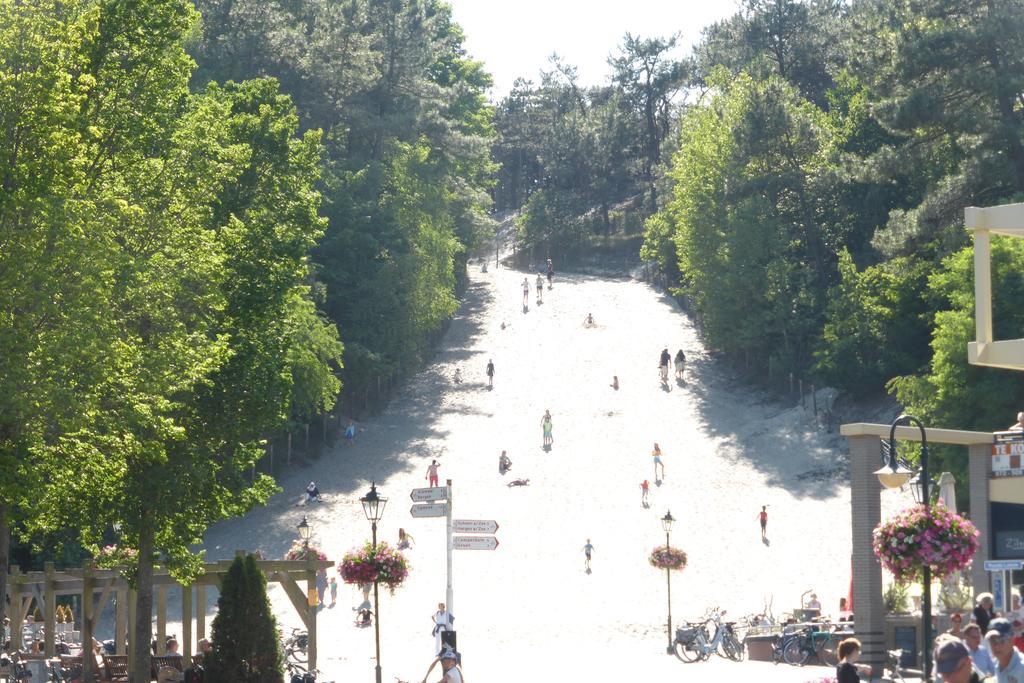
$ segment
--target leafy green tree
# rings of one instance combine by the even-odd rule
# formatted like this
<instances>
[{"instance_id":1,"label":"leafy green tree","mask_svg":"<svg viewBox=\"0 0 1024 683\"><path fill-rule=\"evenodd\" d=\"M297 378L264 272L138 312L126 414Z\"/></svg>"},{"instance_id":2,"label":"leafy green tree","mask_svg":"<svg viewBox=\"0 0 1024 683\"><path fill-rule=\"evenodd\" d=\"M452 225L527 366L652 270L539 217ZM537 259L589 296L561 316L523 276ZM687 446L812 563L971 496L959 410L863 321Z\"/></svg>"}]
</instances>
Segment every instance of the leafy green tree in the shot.
<instances>
[{"instance_id":1,"label":"leafy green tree","mask_svg":"<svg viewBox=\"0 0 1024 683\"><path fill-rule=\"evenodd\" d=\"M211 635L212 650L204 658L205 675L210 680L226 683L279 683L283 672L283 660L276 621L266 591L266 578L258 567L253 555L235 558L223 580L218 601L218 610L212 624Z\"/></svg>"},{"instance_id":2,"label":"leafy green tree","mask_svg":"<svg viewBox=\"0 0 1024 683\"><path fill-rule=\"evenodd\" d=\"M819 348L815 353L817 361L815 369L818 376L831 385L866 394L876 391L894 376L918 372L922 363L921 349L927 346L929 334L927 303L920 293L925 289L928 269L927 263L909 258L896 258L859 271L846 250L839 254L839 284L831 290Z\"/></svg>"}]
</instances>

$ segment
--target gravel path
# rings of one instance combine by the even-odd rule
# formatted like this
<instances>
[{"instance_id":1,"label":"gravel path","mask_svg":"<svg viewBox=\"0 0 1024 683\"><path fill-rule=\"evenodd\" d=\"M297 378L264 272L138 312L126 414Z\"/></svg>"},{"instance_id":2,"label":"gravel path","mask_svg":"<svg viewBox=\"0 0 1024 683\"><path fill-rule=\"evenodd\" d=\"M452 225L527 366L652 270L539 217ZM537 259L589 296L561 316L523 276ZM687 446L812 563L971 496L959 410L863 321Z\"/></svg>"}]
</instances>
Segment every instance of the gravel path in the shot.
<instances>
[{"instance_id":1,"label":"gravel path","mask_svg":"<svg viewBox=\"0 0 1024 683\"><path fill-rule=\"evenodd\" d=\"M828 476L841 462L823 438L808 429L805 412L765 402L729 377L707 354L689 321L670 298L635 280L560 275L540 305L521 310L521 272L500 268L484 274L473 268L471 288L438 356L379 417L364 424L354 447L341 446L310 468L280 480L285 491L264 508L210 529L205 544L210 559L228 558L236 547L261 550L268 559L285 553L302 513L309 513L315 540L335 560L370 534L358 500L373 479L388 502L379 537L393 542L402 526L415 538L410 579L393 597L383 590L380 610L384 680L420 681L433 653L430 616L445 593L444 519L411 519L409 490L426 485L425 470L431 459L439 460L441 480L453 479L455 517L498 520L497 551L455 551L453 610L468 681L498 683L516 680L601 680L644 674L654 681L699 672L723 680L806 681L823 671L723 662L686 666L665 654L666 577L646 563L650 549L665 540L659 519L669 508L677 520L671 543L689 552L689 568L672 576L674 622L718 605L737 616L756 611L773 595L776 614L796 606L802 592L813 587L827 610L835 610L850 581L849 490L842 475ZM322 680L373 680L373 629L354 629L352 607L361 600L355 589L341 583L338 606L322 610L319 622ZM662 388L655 365L663 346L684 349L689 360L687 385ZM316 479L328 502L311 508L294 507L308 479ZM661 445L666 471L664 484L655 487L650 452L655 440ZM547 408L553 413L554 445L550 453L542 451L541 417ZM283 625L299 624L282 591L271 591ZM769 505L768 544L761 544L756 516L762 504ZM584 573L582 547L590 537L595 548L592 575ZM500 450L507 449L514 468L504 479L496 472ZM484 369L489 358L496 365L495 389L488 391ZM650 508L641 507L641 480L651 480ZM505 484L511 477L529 477L530 487L510 489ZM449 380L458 366L465 381L456 386ZM619 375L620 391L609 388L613 373ZM598 326L583 327L588 311Z\"/></svg>"}]
</instances>

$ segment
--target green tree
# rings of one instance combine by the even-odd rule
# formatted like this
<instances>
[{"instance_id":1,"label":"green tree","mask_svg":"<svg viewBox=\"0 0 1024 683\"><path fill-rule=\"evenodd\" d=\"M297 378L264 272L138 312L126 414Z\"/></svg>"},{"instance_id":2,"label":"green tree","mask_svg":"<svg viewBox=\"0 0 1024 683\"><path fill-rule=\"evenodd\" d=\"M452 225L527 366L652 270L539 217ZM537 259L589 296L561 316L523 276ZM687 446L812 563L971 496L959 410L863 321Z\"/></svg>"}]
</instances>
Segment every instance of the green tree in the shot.
<instances>
[{"instance_id":1,"label":"green tree","mask_svg":"<svg viewBox=\"0 0 1024 683\"><path fill-rule=\"evenodd\" d=\"M283 672L283 661L276 621L266 591L266 580L253 555L235 558L223 580L218 601L218 610L212 624L211 635L212 651L204 657L205 675L211 680L226 683L279 683Z\"/></svg>"}]
</instances>

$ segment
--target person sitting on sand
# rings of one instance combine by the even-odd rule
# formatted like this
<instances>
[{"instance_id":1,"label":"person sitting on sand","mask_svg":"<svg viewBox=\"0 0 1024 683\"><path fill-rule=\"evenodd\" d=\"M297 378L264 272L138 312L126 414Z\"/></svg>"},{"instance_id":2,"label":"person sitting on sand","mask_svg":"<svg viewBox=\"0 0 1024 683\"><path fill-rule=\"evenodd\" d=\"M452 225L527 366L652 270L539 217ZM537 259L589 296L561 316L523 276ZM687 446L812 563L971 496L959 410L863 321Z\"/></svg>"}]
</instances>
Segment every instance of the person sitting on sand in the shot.
<instances>
[{"instance_id":1,"label":"person sitting on sand","mask_svg":"<svg viewBox=\"0 0 1024 683\"><path fill-rule=\"evenodd\" d=\"M619 389L619 382L617 376L618 375L613 375L613 381L611 385L610 385L614 390L618 391Z\"/></svg>"}]
</instances>

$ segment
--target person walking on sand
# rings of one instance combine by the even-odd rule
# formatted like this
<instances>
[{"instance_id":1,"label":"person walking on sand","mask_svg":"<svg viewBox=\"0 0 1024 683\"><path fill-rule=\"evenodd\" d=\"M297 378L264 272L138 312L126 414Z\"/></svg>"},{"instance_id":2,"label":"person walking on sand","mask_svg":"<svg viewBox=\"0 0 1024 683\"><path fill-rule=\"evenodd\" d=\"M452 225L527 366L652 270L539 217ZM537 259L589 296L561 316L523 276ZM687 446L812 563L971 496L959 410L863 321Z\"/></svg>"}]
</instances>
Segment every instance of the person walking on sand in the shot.
<instances>
[{"instance_id":1,"label":"person walking on sand","mask_svg":"<svg viewBox=\"0 0 1024 683\"><path fill-rule=\"evenodd\" d=\"M524 277L522 282L523 302L523 306L525 309L528 305L528 301L530 288L528 278Z\"/></svg>"},{"instance_id":2,"label":"person walking on sand","mask_svg":"<svg viewBox=\"0 0 1024 683\"><path fill-rule=\"evenodd\" d=\"M686 359L685 355L682 349L679 349L674 359L675 375L676 379L684 379L684 374Z\"/></svg>"},{"instance_id":3,"label":"person walking on sand","mask_svg":"<svg viewBox=\"0 0 1024 683\"><path fill-rule=\"evenodd\" d=\"M354 441L356 434L356 425L354 419L349 419L347 425L345 432L345 438L349 446L354 446Z\"/></svg>"},{"instance_id":4,"label":"person walking on sand","mask_svg":"<svg viewBox=\"0 0 1024 683\"><path fill-rule=\"evenodd\" d=\"M767 505L763 505L761 511L757 516L760 522L761 536L762 541L766 540L766 529L768 518L768 514L766 510Z\"/></svg>"},{"instance_id":5,"label":"person walking on sand","mask_svg":"<svg viewBox=\"0 0 1024 683\"><path fill-rule=\"evenodd\" d=\"M646 479L641 482L640 487L642 491L642 505L646 507L648 504L649 487L649 483Z\"/></svg>"},{"instance_id":6,"label":"person walking on sand","mask_svg":"<svg viewBox=\"0 0 1024 683\"><path fill-rule=\"evenodd\" d=\"M537 301L538 305L543 303L543 279L540 273L538 273L535 285L536 289Z\"/></svg>"},{"instance_id":7,"label":"person walking on sand","mask_svg":"<svg viewBox=\"0 0 1024 683\"><path fill-rule=\"evenodd\" d=\"M661 458L662 454L659 444L655 441L652 453L656 484L665 478L665 469ZM660 466L661 475L659 479L658 472Z\"/></svg>"},{"instance_id":8,"label":"person walking on sand","mask_svg":"<svg viewBox=\"0 0 1024 683\"><path fill-rule=\"evenodd\" d=\"M488 384L489 388L493 388L493 379L495 370L493 362L490 358L486 367L486 372L488 379Z\"/></svg>"},{"instance_id":9,"label":"person walking on sand","mask_svg":"<svg viewBox=\"0 0 1024 683\"><path fill-rule=\"evenodd\" d=\"M438 470L439 464L436 460L432 460L432 463L428 466L426 478L427 478L429 487L438 487Z\"/></svg>"},{"instance_id":10,"label":"person walking on sand","mask_svg":"<svg viewBox=\"0 0 1024 683\"><path fill-rule=\"evenodd\" d=\"M552 261L549 257L546 264L547 266L547 276L549 289L553 288L553 280L554 270Z\"/></svg>"},{"instance_id":11,"label":"person walking on sand","mask_svg":"<svg viewBox=\"0 0 1024 683\"><path fill-rule=\"evenodd\" d=\"M594 547L591 543L591 539L588 538L586 543L583 549L585 556L585 568L587 573L591 573L591 566L592 554Z\"/></svg>"},{"instance_id":12,"label":"person walking on sand","mask_svg":"<svg viewBox=\"0 0 1024 683\"><path fill-rule=\"evenodd\" d=\"M451 613L447 611L445 604L443 602L438 604L438 608L432 618L434 624L433 633L435 637L435 652L440 653L443 646L443 640L442 633L453 630L454 617Z\"/></svg>"},{"instance_id":13,"label":"person walking on sand","mask_svg":"<svg viewBox=\"0 0 1024 683\"><path fill-rule=\"evenodd\" d=\"M334 607L336 605L338 588L336 578L337 577L331 576L329 580L329 585L331 600L330 607Z\"/></svg>"},{"instance_id":14,"label":"person walking on sand","mask_svg":"<svg viewBox=\"0 0 1024 683\"><path fill-rule=\"evenodd\" d=\"M614 389L612 390L618 391L619 389L619 381L617 375L613 375L613 381L611 385L610 386Z\"/></svg>"},{"instance_id":15,"label":"person walking on sand","mask_svg":"<svg viewBox=\"0 0 1024 683\"><path fill-rule=\"evenodd\" d=\"M412 544L416 544L414 538L403 529L405 528L399 528L398 533L398 541L397 548L400 550L408 549Z\"/></svg>"},{"instance_id":16,"label":"person walking on sand","mask_svg":"<svg viewBox=\"0 0 1024 683\"><path fill-rule=\"evenodd\" d=\"M541 422L543 434L543 446L546 451L551 448L553 441L552 433L553 431L553 424L552 417L549 410L546 410Z\"/></svg>"},{"instance_id":17,"label":"person walking on sand","mask_svg":"<svg viewBox=\"0 0 1024 683\"><path fill-rule=\"evenodd\" d=\"M671 356L668 351L667 347L664 348L659 357L659 371L661 380L663 384L667 384L668 380L668 370L671 360Z\"/></svg>"}]
</instances>

